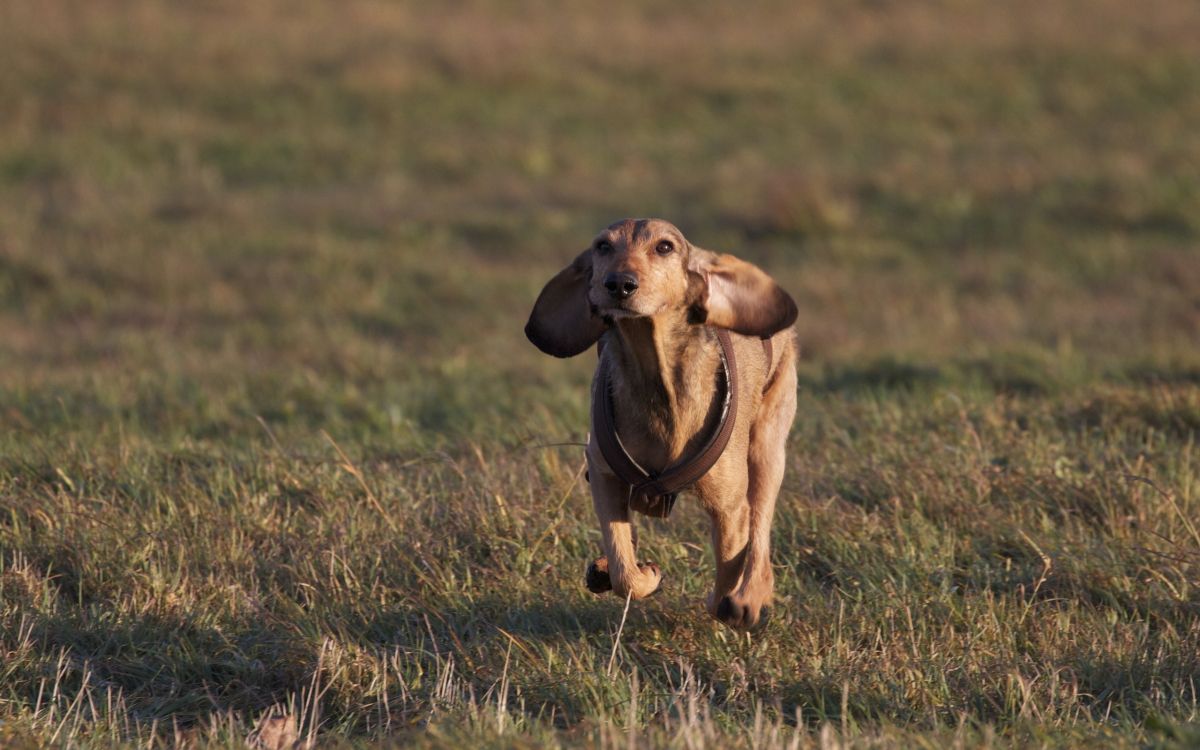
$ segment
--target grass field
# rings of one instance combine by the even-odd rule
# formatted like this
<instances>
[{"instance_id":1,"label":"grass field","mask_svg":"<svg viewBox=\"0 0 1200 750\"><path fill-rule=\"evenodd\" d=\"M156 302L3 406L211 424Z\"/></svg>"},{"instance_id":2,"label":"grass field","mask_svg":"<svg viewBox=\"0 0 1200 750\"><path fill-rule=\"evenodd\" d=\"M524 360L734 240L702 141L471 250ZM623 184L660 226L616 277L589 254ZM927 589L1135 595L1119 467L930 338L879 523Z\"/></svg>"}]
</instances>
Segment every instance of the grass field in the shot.
<instances>
[{"instance_id":1,"label":"grass field","mask_svg":"<svg viewBox=\"0 0 1200 750\"><path fill-rule=\"evenodd\" d=\"M0 746L262 746L386 742L417 746L928 747L1197 747L1200 735L1200 8L1193 0L1018 2L641 3L139 3L43 1L0 5ZM794 294L800 308L800 403L774 535L778 604L762 633L741 635L710 622L700 603L712 576L706 518L685 500L669 522L644 522L642 547L666 572L665 591L633 606L585 592L581 576L600 545L581 474L591 356L565 362L539 355L520 332L537 289L607 222L631 214L664 216L701 244L761 263Z\"/></svg>"}]
</instances>

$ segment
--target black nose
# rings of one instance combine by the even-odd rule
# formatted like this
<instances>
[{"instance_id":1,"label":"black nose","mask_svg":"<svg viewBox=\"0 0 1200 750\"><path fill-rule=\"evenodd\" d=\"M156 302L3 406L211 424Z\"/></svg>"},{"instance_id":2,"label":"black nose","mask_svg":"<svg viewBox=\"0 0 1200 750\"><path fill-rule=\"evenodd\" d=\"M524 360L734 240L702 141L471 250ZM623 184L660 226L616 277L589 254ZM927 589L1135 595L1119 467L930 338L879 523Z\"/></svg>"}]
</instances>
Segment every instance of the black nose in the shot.
<instances>
[{"instance_id":1,"label":"black nose","mask_svg":"<svg viewBox=\"0 0 1200 750\"><path fill-rule=\"evenodd\" d=\"M626 273L611 273L605 277L604 285L614 299L626 299L633 295L638 288L638 282L634 275Z\"/></svg>"}]
</instances>

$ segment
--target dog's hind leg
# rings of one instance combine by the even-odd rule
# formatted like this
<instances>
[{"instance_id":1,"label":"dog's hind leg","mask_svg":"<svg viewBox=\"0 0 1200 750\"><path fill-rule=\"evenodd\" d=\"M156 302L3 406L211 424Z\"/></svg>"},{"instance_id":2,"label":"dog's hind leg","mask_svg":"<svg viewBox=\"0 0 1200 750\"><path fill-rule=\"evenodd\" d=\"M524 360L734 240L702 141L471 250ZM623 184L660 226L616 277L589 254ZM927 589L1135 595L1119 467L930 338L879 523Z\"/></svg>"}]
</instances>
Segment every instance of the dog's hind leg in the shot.
<instances>
[{"instance_id":1,"label":"dog's hind leg","mask_svg":"<svg viewBox=\"0 0 1200 750\"><path fill-rule=\"evenodd\" d=\"M740 582L735 590L716 603L715 617L736 628L749 628L759 623L770 604L773 592L774 579L770 558L770 533L776 501L782 483L786 462L786 442L796 409L796 374L794 366L785 366L765 394L759 413L759 420L752 426L748 459L748 482L749 520L748 539Z\"/></svg>"},{"instance_id":2,"label":"dog's hind leg","mask_svg":"<svg viewBox=\"0 0 1200 750\"><path fill-rule=\"evenodd\" d=\"M707 611L715 618L724 619L718 612L718 608L738 586L744 569L749 537L749 506L747 502L747 474L743 471L732 471L719 481L720 496L702 497L702 502L708 511L712 522L711 533L716 572L713 588L706 600Z\"/></svg>"}]
</instances>

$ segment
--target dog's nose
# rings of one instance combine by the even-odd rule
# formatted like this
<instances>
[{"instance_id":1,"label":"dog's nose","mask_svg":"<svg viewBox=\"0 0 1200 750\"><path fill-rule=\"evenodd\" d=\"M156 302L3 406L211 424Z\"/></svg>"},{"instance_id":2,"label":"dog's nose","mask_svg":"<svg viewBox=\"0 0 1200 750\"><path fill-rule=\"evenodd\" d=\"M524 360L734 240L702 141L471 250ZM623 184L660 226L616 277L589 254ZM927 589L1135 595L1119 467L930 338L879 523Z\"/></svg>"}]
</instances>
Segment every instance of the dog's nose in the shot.
<instances>
[{"instance_id":1,"label":"dog's nose","mask_svg":"<svg viewBox=\"0 0 1200 750\"><path fill-rule=\"evenodd\" d=\"M604 285L614 299L626 299L633 295L638 288L638 282L634 275L626 273L610 273L605 277Z\"/></svg>"}]
</instances>

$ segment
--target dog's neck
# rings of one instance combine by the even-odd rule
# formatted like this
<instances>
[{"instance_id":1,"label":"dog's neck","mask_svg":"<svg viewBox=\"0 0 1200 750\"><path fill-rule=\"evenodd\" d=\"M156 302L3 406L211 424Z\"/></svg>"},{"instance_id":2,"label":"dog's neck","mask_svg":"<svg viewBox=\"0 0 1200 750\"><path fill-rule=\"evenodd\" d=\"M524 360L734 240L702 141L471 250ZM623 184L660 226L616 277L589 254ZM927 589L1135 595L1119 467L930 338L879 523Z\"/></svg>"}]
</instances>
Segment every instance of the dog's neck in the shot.
<instances>
[{"instance_id":1,"label":"dog's neck","mask_svg":"<svg viewBox=\"0 0 1200 750\"><path fill-rule=\"evenodd\" d=\"M617 411L617 426L622 439L635 457L650 464L647 468L660 470L680 456L705 430L712 418L719 376L719 354L711 331L702 326L689 324L682 316L661 315L618 320L609 341L613 346L610 374Z\"/></svg>"}]
</instances>

